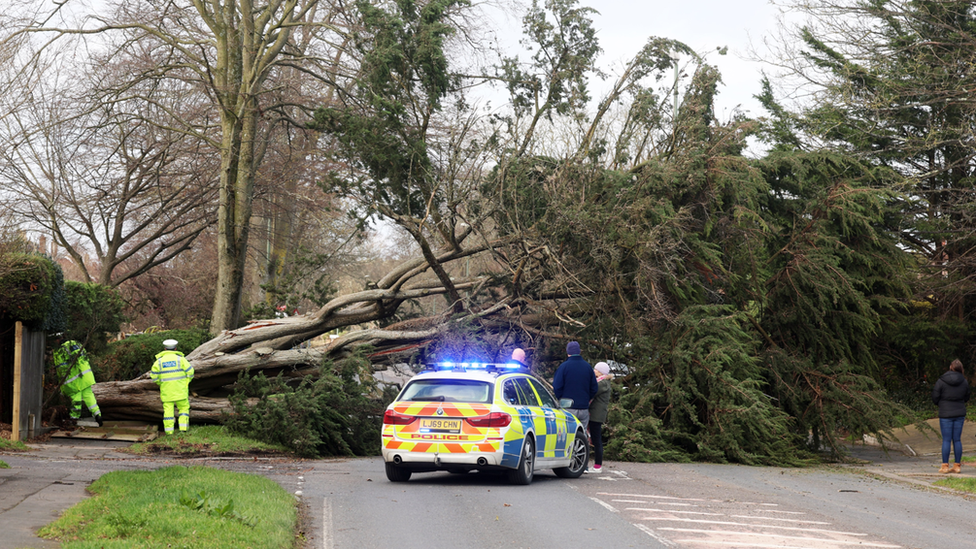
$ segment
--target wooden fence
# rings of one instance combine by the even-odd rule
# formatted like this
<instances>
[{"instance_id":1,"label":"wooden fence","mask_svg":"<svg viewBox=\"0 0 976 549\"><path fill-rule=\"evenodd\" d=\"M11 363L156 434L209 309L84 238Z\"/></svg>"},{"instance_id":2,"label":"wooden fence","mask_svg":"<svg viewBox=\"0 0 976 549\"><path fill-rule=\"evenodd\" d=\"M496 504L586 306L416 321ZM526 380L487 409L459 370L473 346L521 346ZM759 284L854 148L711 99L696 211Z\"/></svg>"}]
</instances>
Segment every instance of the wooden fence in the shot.
<instances>
[{"instance_id":1,"label":"wooden fence","mask_svg":"<svg viewBox=\"0 0 976 549\"><path fill-rule=\"evenodd\" d=\"M23 440L32 438L41 434L43 395L45 333L33 331L23 326L21 322L5 322L0 325L0 422L12 424L12 440Z\"/></svg>"}]
</instances>

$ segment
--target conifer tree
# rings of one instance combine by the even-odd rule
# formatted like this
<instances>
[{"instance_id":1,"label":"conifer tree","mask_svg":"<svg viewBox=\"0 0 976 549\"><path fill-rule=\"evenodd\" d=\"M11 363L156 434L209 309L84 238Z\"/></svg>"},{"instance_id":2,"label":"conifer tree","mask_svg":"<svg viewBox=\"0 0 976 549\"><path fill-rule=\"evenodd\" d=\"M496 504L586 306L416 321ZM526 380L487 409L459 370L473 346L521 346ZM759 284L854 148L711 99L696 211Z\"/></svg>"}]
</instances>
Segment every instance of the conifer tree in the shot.
<instances>
[{"instance_id":1,"label":"conifer tree","mask_svg":"<svg viewBox=\"0 0 976 549\"><path fill-rule=\"evenodd\" d=\"M976 225L972 217L976 150L971 146L976 108L970 97L976 81L976 10L971 2L951 0L849 0L802 4L813 20L798 33L804 47L800 56L794 58L796 70L815 85L814 104L803 113L800 129L807 137L895 170L906 178L900 216L889 220L890 229L899 232L903 245L919 254L921 277L916 299L933 303L944 317L969 318L976 293L972 275L976 272Z\"/></svg>"},{"instance_id":2,"label":"conifer tree","mask_svg":"<svg viewBox=\"0 0 976 549\"><path fill-rule=\"evenodd\" d=\"M844 154L813 154L782 148L752 163L741 154L750 123L718 124L710 112L719 77L713 68L703 64L696 72L671 129L671 148L625 173L607 170L576 160L535 159L507 171L522 193L516 218L532 222L522 233L547 235L539 249L559 250L557 257L524 264L548 271L548 286L518 288L532 300L541 299L560 280L565 301L559 317L579 322L581 338L632 368L611 419L610 452L628 459L651 460L694 459L758 464L797 463L824 449L841 454L838 437L844 434L883 433L894 423L893 407L872 375L877 369L871 346L886 314L891 314L905 295L906 256L882 225L893 197L885 189L898 175Z\"/></svg>"}]
</instances>

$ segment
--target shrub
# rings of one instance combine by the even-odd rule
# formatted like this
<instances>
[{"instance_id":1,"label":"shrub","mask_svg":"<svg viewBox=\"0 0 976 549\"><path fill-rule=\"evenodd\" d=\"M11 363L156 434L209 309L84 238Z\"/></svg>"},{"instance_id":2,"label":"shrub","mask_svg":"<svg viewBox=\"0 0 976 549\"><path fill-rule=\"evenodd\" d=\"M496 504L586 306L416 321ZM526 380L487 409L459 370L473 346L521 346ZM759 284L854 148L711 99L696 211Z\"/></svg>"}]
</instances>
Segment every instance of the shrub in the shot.
<instances>
[{"instance_id":1,"label":"shrub","mask_svg":"<svg viewBox=\"0 0 976 549\"><path fill-rule=\"evenodd\" d=\"M49 258L38 254L16 253L0 254L0 317L21 322L34 329L59 330L64 327L63 273L59 265Z\"/></svg>"},{"instance_id":2,"label":"shrub","mask_svg":"<svg viewBox=\"0 0 976 549\"><path fill-rule=\"evenodd\" d=\"M368 361L359 355L336 363L328 362L324 365L318 378L306 377L295 388L283 377L268 378L262 373L252 376L242 374L230 400L235 412L224 416L224 425L233 432L264 442L281 445L303 457L317 457L325 455L375 455L379 453L379 440L383 411L394 395L387 391L379 399L369 396L376 386L371 383L359 383L357 379L372 380L372 371ZM257 398L256 402L249 403L248 398Z\"/></svg>"},{"instance_id":3,"label":"shrub","mask_svg":"<svg viewBox=\"0 0 976 549\"><path fill-rule=\"evenodd\" d=\"M123 313L125 303L116 289L95 283L85 283L68 281L63 284L67 298L67 315L68 319L67 338L82 342L89 354L96 355L104 353L108 345L108 335L119 332L120 326L125 320Z\"/></svg>"},{"instance_id":4,"label":"shrub","mask_svg":"<svg viewBox=\"0 0 976 549\"><path fill-rule=\"evenodd\" d=\"M174 330L133 335L123 340L109 344L107 351L92 361L98 381L129 380L149 371L157 354L163 350L162 342L167 339L175 339L179 341L177 350L186 354L211 338L210 334L203 330L196 329L192 330Z\"/></svg>"}]
</instances>

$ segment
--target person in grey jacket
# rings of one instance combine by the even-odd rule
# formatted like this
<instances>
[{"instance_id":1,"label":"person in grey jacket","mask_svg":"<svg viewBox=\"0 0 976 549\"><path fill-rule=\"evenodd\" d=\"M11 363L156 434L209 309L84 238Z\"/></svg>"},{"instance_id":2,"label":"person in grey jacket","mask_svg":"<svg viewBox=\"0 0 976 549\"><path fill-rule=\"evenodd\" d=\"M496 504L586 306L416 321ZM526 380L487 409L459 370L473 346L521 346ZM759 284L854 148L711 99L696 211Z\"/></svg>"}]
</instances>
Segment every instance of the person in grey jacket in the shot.
<instances>
[{"instance_id":1,"label":"person in grey jacket","mask_svg":"<svg viewBox=\"0 0 976 549\"><path fill-rule=\"evenodd\" d=\"M942 464L939 473L960 473L962 452L961 441L962 431L967 409L967 403L971 395L970 386L963 372L963 366L960 360L954 359L950 365L949 370L938 379L933 388L932 397L933 403L938 406L941 433L943 438L942 453ZM949 462L950 444L953 451L955 460L954 464L950 469Z\"/></svg>"},{"instance_id":2,"label":"person in grey jacket","mask_svg":"<svg viewBox=\"0 0 976 549\"><path fill-rule=\"evenodd\" d=\"M588 427L590 439L594 448L594 465L585 472L589 473L602 473L603 450L602 433L602 426L607 419L611 393L611 381L613 377L606 362L600 361L594 368L594 373L597 377L598 387L597 393L590 403Z\"/></svg>"}]
</instances>

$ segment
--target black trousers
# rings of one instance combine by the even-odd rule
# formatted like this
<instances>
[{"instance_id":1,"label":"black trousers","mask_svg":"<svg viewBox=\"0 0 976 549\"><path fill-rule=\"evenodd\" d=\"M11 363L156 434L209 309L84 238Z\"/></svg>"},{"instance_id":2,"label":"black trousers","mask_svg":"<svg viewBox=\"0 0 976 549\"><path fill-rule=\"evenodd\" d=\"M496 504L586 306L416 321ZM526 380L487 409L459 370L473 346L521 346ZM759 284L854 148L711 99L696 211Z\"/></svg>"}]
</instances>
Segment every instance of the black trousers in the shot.
<instances>
[{"instance_id":1,"label":"black trousers","mask_svg":"<svg viewBox=\"0 0 976 549\"><path fill-rule=\"evenodd\" d=\"M602 466L603 456L602 424L603 423L597 422L589 421L588 425L590 433L590 440L594 448L594 464Z\"/></svg>"}]
</instances>

